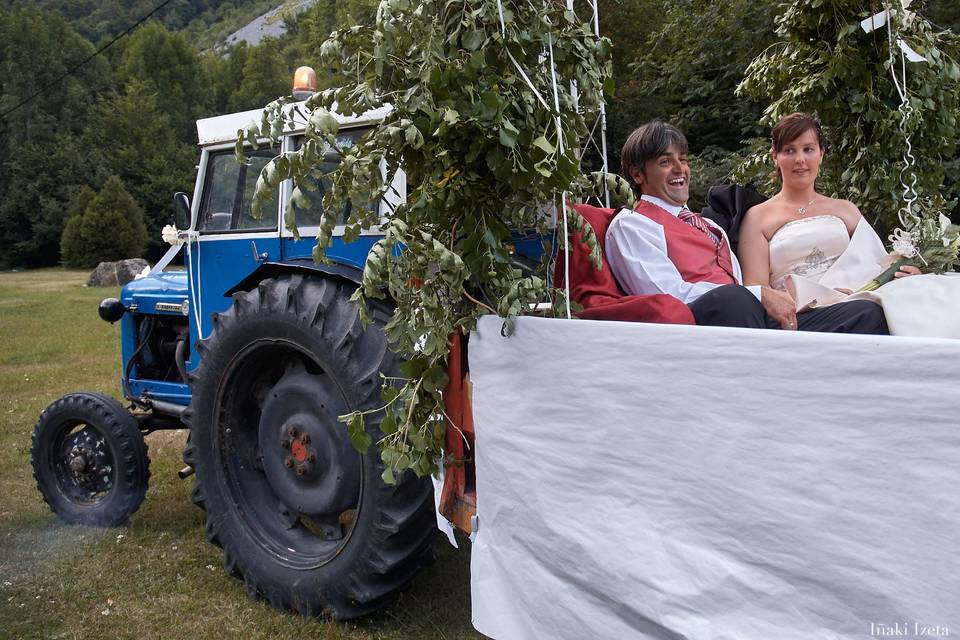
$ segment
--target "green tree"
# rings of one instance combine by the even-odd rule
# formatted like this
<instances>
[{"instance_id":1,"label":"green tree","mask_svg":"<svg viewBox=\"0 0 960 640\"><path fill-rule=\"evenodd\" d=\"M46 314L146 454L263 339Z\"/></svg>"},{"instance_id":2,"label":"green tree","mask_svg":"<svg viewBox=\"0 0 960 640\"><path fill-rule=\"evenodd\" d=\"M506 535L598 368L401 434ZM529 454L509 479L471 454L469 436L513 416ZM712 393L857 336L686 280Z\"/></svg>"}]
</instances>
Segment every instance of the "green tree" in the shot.
<instances>
[{"instance_id":1,"label":"green tree","mask_svg":"<svg viewBox=\"0 0 960 640\"><path fill-rule=\"evenodd\" d=\"M208 91L197 51L189 44L183 34L168 31L161 23L152 21L137 29L125 44L117 69L117 82L119 86L126 86L132 82L141 82L156 96L157 108L168 117L178 140L196 143L195 121L198 117L205 116L212 102L212 97Z\"/></svg>"},{"instance_id":2,"label":"green tree","mask_svg":"<svg viewBox=\"0 0 960 640\"><path fill-rule=\"evenodd\" d=\"M656 102L659 116L679 126L688 135L694 154L708 147L737 150L743 139L760 135L757 122L764 106L746 97L737 99L734 93L749 64L775 40L774 24L778 3L768 0L678 0L667 4L664 13L664 23L631 66L640 88L640 95Z\"/></svg>"},{"instance_id":3,"label":"green tree","mask_svg":"<svg viewBox=\"0 0 960 640\"><path fill-rule=\"evenodd\" d=\"M361 24L372 24L377 4L374 0L337 0L329 2L317 3L305 11L285 16L287 32L279 38L268 38L258 45L253 46L240 42L222 51L222 55L208 52L202 56L202 65L212 97L212 113L219 113L255 109L276 98L290 93L293 69L302 65L310 65L317 69L320 88L341 85L345 80L333 74L320 64L320 47L333 30Z\"/></svg>"},{"instance_id":4,"label":"green tree","mask_svg":"<svg viewBox=\"0 0 960 640\"><path fill-rule=\"evenodd\" d=\"M768 103L761 122L768 127L788 113L799 110L818 113L823 122L828 148L820 187L828 193L854 201L884 235L897 223L897 212L901 205L900 173L905 145L900 130L899 98L891 78L887 31L883 28L867 34L859 26L860 20L872 14L877 7L861 0L793 0L777 21L778 42L753 61L740 88L741 94ZM907 63L907 88L913 113L907 123L915 158L918 191L932 201L932 206L942 208L943 163L953 157L959 132L960 70L956 59L960 48L956 34L936 31L920 14L896 14L895 23L905 41L926 57L927 63ZM752 158L740 168L741 179L765 183L770 191L777 187L769 179L769 139L758 140Z\"/></svg>"},{"instance_id":5,"label":"green tree","mask_svg":"<svg viewBox=\"0 0 960 640\"><path fill-rule=\"evenodd\" d=\"M245 110L257 108L281 96L290 94L293 68L286 60L280 43L276 39L267 38L262 44L246 49L246 58L239 76L239 83L230 98L230 110Z\"/></svg>"},{"instance_id":6,"label":"green tree","mask_svg":"<svg viewBox=\"0 0 960 640\"><path fill-rule=\"evenodd\" d=\"M101 191L94 196L89 189L79 191L71 208L76 210L63 229L61 251L65 265L75 268L90 268L102 261L111 261L142 256L146 241L146 229L141 208L126 190L119 178L111 175Z\"/></svg>"},{"instance_id":7,"label":"green tree","mask_svg":"<svg viewBox=\"0 0 960 640\"><path fill-rule=\"evenodd\" d=\"M172 195L177 191L187 191L192 183L197 152L193 145L179 141L174 134L168 115L159 109L157 96L146 82L135 79L130 81L121 93L114 93L100 102L94 119L85 139L89 148L102 147L101 160L96 168L96 182L103 184L111 174L119 178L134 199L143 209L148 237L146 258L156 260L166 248L160 237L161 228L170 222L172 211Z\"/></svg>"},{"instance_id":8,"label":"green tree","mask_svg":"<svg viewBox=\"0 0 960 640\"><path fill-rule=\"evenodd\" d=\"M89 187L84 185L76 189L66 208L65 224L62 229L60 239L61 255L66 256L71 253L78 254L83 242L81 235L81 223L85 212L97 195L95 191ZM69 260L65 257L61 260L65 264L72 265L76 256L71 255Z\"/></svg>"},{"instance_id":9,"label":"green tree","mask_svg":"<svg viewBox=\"0 0 960 640\"><path fill-rule=\"evenodd\" d=\"M735 97L734 92L750 62L775 40L774 19L780 3L776 0L679 0L669 3L658 0L608 0L601 3L601 28L613 41L616 93L608 107L608 142L611 169L619 172L619 154L628 133L642 123L654 119L666 120L680 127L688 136L695 171L690 200L692 208L702 208L709 185L728 180L732 169L739 163L742 140L761 134L757 123L764 105L750 99Z\"/></svg>"},{"instance_id":10,"label":"green tree","mask_svg":"<svg viewBox=\"0 0 960 640\"><path fill-rule=\"evenodd\" d=\"M940 30L948 30L956 35L960 35L960 4L955 0L927 0L926 2L918 1L911 7L928 18L935 29ZM951 202L960 202L960 157L956 156L952 159L944 162L944 197ZM960 223L960 207L955 206L952 215L954 222Z\"/></svg>"},{"instance_id":11,"label":"green tree","mask_svg":"<svg viewBox=\"0 0 960 640\"><path fill-rule=\"evenodd\" d=\"M66 205L75 186L87 182L90 176L91 156L96 159L96 149L84 149L79 142L98 94L110 85L111 73L106 61L98 56L73 74L66 72L93 53L92 45L77 34L58 13L20 7L0 13L0 113L4 113L0 127L0 240L4 247L0 265L33 267L57 264L59 260L59 243ZM57 84L38 94L46 85L50 85L62 77Z\"/></svg>"},{"instance_id":12,"label":"green tree","mask_svg":"<svg viewBox=\"0 0 960 640\"><path fill-rule=\"evenodd\" d=\"M956 34L960 34L960 4L953 0L919 0L911 5L912 9L918 11L928 18L933 26L939 30L949 30Z\"/></svg>"},{"instance_id":13,"label":"green tree","mask_svg":"<svg viewBox=\"0 0 960 640\"><path fill-rule=\"evenodd\" d=\"M318 2L298 17L296 33L297 47L304 64L318 64L321 59L321 46L333 31L358 25L374 25L376 9L379 3L374 0L330 0L326 2ZM319 80L322 88L334 86L339 83L339 79L322 68L318 68Z\"/></svg>"},{"instance_id":14,"label":"green tree","mask_svg":"<svg viewBox=\"0 0 960 640\"><path fill-rule=\"evenodd\" d=\"M599 5L601 33L611 40L612 46L612 71L615 83L615 91L608 101L606 111L607 116L608 160L612 172L618 172L620 151L630 131L644 122L656 117L665 117L660 96L650 95L644 91L633 65L640 56L644 54L655 33L661 28L665 18L661 0L599 0Z\"/></svg>"},{"instance_id":15,"label":"green tree","mask_svg":"<svg viewBox=\"0 0 960 640\"><path fill-rule=\"evenodd\" d=\"M240 42L221 53L208 51L201 55L201 66L203 75L206 79L211 100L211 114L225 113L240 110L234 107L234 101L233 97L242 80L244 66L248 59L250 47L244 42Z\"/></svg>"},{"instance_id":16,"label":"green tree","mask_svg":"<svg viewBox=\"0 0 960 640\"><path fill-rule=\"evenodd\" d=\"M191 42L196 42L200 48L211 48L228 35L276 6L278 0L231 0L227 3L220 0L173 0L153 17L170 30L182 30ZM67 19L75 30L93 42L99 42L117 35L154 10L160 3L156 0L36 0L31 0L31 6L43 11L58 11ZM0 0L0 9L12 8L19 3L24 4L22 0ZM293 4L294 0L287 0L286 4Z\"/></svg>"}]
</instances>

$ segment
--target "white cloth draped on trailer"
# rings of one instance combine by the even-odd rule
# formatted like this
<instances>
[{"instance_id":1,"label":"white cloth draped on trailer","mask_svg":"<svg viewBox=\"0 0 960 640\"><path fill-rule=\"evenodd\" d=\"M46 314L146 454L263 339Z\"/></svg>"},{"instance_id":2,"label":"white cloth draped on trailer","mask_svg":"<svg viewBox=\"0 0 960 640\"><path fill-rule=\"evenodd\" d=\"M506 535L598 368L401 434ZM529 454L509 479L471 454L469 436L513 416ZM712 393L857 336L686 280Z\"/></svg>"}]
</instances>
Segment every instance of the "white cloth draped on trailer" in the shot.
<instances>
[{"instance_id":1,"label":"white cloth draped on trailer","mask_svg":"<svg viewBox=\"0 0 960 640\"><path fill-rule=\"evenodd\" d=\"M500 318L482 317L469 344L476 440L478 519L471 571L474 626L497 640L548 638L791 640L880 637L907 624L912 638L925 629L960 635L960 444L959 341L938 339L842 335L628 323L518 318L514 336L502 338Z\"/></svg>"}]
</instances>

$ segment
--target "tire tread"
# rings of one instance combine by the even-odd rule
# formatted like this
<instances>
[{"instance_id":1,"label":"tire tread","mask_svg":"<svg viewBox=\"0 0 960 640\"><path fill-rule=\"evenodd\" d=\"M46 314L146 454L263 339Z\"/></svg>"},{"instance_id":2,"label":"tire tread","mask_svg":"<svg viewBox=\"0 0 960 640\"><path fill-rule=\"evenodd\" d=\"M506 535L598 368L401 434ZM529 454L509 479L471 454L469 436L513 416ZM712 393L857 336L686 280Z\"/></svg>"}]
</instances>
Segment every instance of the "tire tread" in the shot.
<instances>
[{"instance_id":1,"label":"tire tread","mask_svg":"<svg viewBox=\"0 0 960 640\"><path fill-rule=\"evenodd\" d=\"M221 315L213 333L206 341L206 350L192 382L194 402L186 415L192 433L184 452L184 460L197 469L192 500L206 512L205 534L210 541L224 549L224 569L243 580L247 594L267 600L274 608L315 616L325 612L340 620L359 617L385 607L432 557L431 547L435 532L432 481L409 472L400 475L397 486L385 485L380 477L384 467L374 446L375 503L379 508L369 519L369 528L361 538L367 546L358 552L348 570L319 587L309 587L309 579L292 584L279 584L261 559L253 559L232 541L242 538L235 529L241 527L219 503L218 488L206 486L211 477L201 467L212 459L211 452L198 450L197 429L210 429L205 386L207 377L221 375L220 343L246 323L272 316L310 330L340 364L348 379L343 382L356 393L359 406L371 406L377 398L379 372L395 372L397 360L380 331L379 338L372 334L377 328L364 329L349 295L353 292L345 283L293 274L266 280L249 292L236 292L230 309ZM381 326L390 315L387 307L372 309ZM377 434L376 425L370 419L368 427ZM205 437L204 444L214 439Z\"/></svg>"},{"instance_id":2,"label":"tire tread","mask_svg":"<svg viewBox=\"0 0 960 640\"><path fill-rule=\"evenodd\" d=\"M43 499L54 513L69 523L105 527L121 526L136 512L145 498L150 476L148 447L133 416L115 399L102 393L85 391L65 395L49 405L40 416L31 438L31 457L34 481ZM100 431L108 445L113 445L112 456L115 465L120 467L116 484L102 503L92 508L75 505L59 491L47 463L49 442L67 421L84 422Z\"/></svg>"}]
</instances>

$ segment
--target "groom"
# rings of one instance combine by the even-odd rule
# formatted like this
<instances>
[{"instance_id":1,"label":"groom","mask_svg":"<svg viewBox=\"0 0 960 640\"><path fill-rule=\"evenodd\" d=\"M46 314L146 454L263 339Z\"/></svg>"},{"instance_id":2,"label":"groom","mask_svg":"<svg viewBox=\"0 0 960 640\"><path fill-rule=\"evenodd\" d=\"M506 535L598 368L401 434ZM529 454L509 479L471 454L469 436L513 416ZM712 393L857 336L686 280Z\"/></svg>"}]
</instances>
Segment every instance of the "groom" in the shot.
<instances>
[{"instance_id":1,"label":"groom","mask_svg":"<svg viewBox=\"0 0 960 640\"><path fill-rule=\"evenodd\" d=\"M691 212L686 206L689 193L690 169L687 161L688 141L676 127L659 121L652 121L634 130L627 139L621 154L621 170L639 198L634 210L622 209L609 225L605 238L606 257L617 281L627 295L665 293L672 295L688 305L698 325L707 325L850 333L887 334L888 330L881 306L869 301L854 301L796 313L794 300L785 292L758 285L744 287L738 262L724 231L711 221Z\"/></svg>"}]
</instances>

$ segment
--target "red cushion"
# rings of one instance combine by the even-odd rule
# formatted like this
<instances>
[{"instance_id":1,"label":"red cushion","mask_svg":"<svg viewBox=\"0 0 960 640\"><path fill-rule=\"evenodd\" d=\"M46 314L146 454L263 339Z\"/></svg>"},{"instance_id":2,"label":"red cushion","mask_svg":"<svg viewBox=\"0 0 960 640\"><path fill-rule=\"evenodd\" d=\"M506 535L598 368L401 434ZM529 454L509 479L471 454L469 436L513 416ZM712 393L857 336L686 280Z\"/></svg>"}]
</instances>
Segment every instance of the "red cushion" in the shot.
<instances>
[{"instance_id":1,"label":"red cushion","mask_svg":"<svg viewBox=\"0 0 960 640\"><path fill-rule=\"evenodd\" d=\"M607 229L618 210L595 207L583 204L573 204L573 208L589 223L597 237L603 257L602 269L596 269L590 259L590 251L578 232L571 233L570 244L570 297L584 307L576 316L586 319L633 321L684 324L695 324L692 313L686 305L676 298L668 294L637 295L627 296L619 287L605 258L604 240ZM554 276L554 281L559 289L564 287L565 256L562 245L557 255Z\"/></svg>"}]
</instances>

